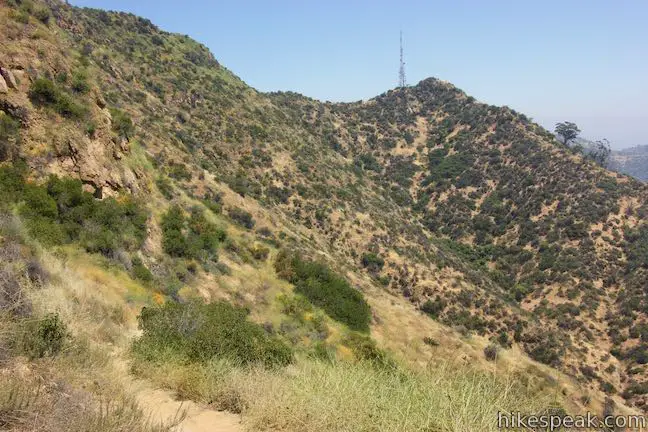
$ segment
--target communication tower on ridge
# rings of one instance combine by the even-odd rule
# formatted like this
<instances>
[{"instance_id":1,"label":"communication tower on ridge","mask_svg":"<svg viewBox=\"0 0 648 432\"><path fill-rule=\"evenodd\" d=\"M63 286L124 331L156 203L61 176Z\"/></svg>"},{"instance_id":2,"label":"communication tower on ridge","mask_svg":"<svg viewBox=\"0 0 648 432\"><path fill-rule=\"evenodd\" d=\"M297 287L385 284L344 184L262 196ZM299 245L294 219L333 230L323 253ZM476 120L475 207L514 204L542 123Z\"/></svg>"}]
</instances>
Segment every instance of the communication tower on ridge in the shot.
<instances>
[{"instance_id":1,"label":"communication tower on ridge","mask_svg":"<svg viewBox=\"0 0 648 432\"><path fill-rule=\"evenodd\" d=\"M399 87L406 87L405 63L404 61L403 52L403 45L402 30L400 33L400 59L399 80Z\"/></svg>"}]
</instances>

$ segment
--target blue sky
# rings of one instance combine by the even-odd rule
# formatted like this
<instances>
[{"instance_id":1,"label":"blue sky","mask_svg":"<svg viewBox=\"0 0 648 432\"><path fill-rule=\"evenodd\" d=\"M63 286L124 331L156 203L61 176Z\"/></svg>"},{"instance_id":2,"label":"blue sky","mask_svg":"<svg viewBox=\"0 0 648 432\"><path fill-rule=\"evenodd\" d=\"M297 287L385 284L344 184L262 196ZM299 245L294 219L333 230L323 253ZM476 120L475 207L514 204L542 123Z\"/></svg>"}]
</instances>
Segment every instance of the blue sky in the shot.
<instances>
[{"instance_id":1,"label":"blue sky","mask_svg":"<svg viewBox=\"0 0 648 432\"><path fill-rule=\"evenodd\" d=\"M507 105L526 114L550 129L559 120L575 121L588 139L608 138L616 148L648 144L648 0L564 0L414 1L358 0L292 1L230 0L215 1L185 0L70 0L73 5L128 11L146 17L165 30L186 34L208 46L219 61L252 86L262 91L291 90L322 100L351 101L370 98L396 86L398 80L399 30L403 29L408 83L412 84L431 76L447 80L481 101L498 105Z\"/></svg>"}]
</instances>

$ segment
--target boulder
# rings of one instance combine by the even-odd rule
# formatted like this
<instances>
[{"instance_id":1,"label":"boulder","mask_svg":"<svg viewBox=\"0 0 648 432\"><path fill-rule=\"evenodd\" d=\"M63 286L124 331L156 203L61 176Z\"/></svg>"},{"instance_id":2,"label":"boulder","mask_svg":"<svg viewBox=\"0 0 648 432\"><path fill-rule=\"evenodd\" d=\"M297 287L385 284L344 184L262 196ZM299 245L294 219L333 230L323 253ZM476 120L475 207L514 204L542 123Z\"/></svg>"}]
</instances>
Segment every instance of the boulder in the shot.
<instances>
[{"instance_id":1,"label":"boulder","mask_svg":"<svg viewBox=\"0 0 648 432\"><path fill-rule=\"evenodd\" d=\"M19 87L24 85L26 81L25 80L25 71L20 69L15 69L11 71L17 82Z\"/></svg>"},{"instance_id":2,"label":"boulder","mask_svg":"<svg viewBox=\"0 0 648 432\"><path fill-rule=\"evenodd\" d=\"M14 75L11 71L11 70L4 68L0 68L0 73L4 79L6 83L10 88L17 89L18 87L17 82Z\"/></svg>"},{"instance_id":3,"label":"boulder","mask_svg":"<svg viewBox=\"0 0 648 432\"><path fill-rule=\"evenodd\" d=\"M0 75L0 94L4 94L8 93L8 88L7 83L6 83L4 78Z\"/></svg>"}]
</instances>

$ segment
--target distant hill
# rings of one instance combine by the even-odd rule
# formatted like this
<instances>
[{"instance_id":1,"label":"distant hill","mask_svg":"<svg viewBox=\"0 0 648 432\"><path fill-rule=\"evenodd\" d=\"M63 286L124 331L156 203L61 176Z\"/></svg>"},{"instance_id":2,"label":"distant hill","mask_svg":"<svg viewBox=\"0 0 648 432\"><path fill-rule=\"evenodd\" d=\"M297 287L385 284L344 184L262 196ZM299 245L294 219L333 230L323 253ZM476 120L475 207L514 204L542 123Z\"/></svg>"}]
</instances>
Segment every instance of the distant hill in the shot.
<instances>
[{"instance_id":1,"label":"distant hill","mask_svg":"<svg viewBox=\"0 0 648 432\"><path fill-rule=\"evenodd\" d=\"M648 181L648 145L643 145L612 152L610 164L610 169L633 176L643 181Z\"/></svg>"},{"instance_id":2,"label":"distant hill","mask_svg":"<svg viewBox=\"0 0 648 432\"><path fill-rule=\"evenodd\" d=\"M632 176L643 181L648 181L648 145L644 146L638 146L621 150L612 150L608 167L607 168L614 171ZM581 137L577 137L570 146L578 145L582 147L585 154L594 150L596 146L595 142Z\"/></svg>"}]
</instances>

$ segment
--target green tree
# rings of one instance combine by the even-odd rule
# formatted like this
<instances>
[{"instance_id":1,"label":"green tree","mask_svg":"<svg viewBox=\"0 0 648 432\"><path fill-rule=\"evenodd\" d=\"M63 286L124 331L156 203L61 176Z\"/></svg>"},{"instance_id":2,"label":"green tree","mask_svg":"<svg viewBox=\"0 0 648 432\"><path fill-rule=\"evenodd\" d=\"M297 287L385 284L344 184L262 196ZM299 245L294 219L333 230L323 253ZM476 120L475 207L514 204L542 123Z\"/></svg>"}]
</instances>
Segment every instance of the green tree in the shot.
<instances>
[{"instance_id":1,"label":"green tree","mask_svg":"<svg viewBox=\"0 0 648 432\"><path fill-rule=\"evenodd\" d=\"M560 123L557 123L555 129L555 133L561 137L563 144L569 145L569 143L577 138L581 131L575 123L569 122L564 122Z\"/></svg>"},{"instance_id":2,"label":"green tree","mask_svg":"<svg viewBox=\"0 0 648 432\"><path fill-rule=\"evenodd\" d=\"M594 148L590 152L588 156L589 158L602 167L607 168L611 152L610 142L606 139L596 141Z\"/></svg>"}]
</instances>

